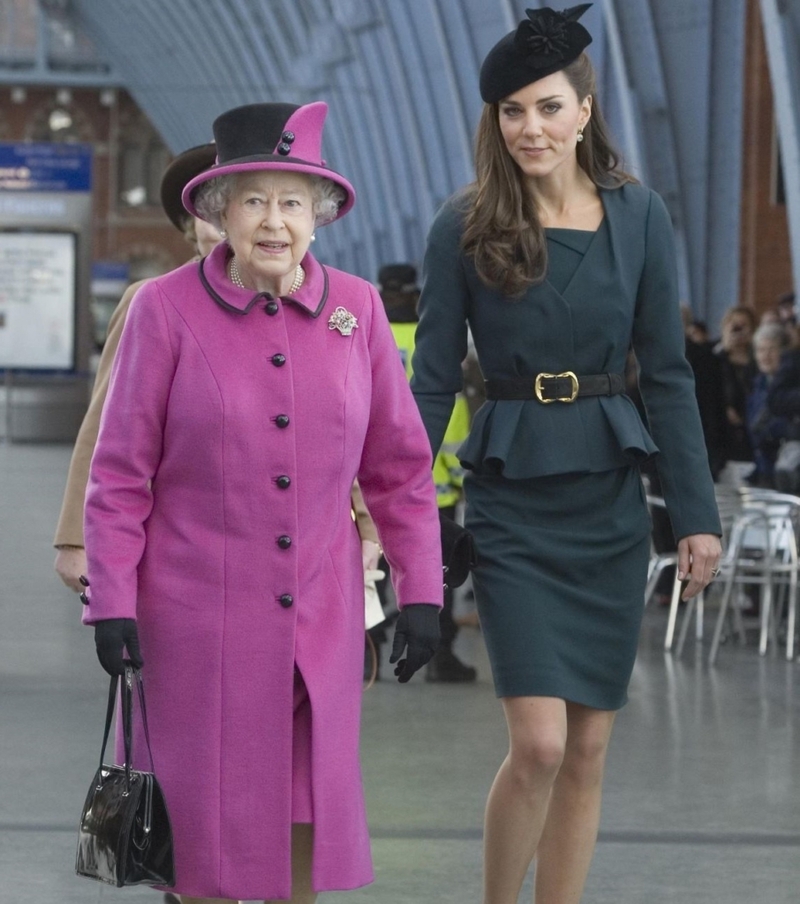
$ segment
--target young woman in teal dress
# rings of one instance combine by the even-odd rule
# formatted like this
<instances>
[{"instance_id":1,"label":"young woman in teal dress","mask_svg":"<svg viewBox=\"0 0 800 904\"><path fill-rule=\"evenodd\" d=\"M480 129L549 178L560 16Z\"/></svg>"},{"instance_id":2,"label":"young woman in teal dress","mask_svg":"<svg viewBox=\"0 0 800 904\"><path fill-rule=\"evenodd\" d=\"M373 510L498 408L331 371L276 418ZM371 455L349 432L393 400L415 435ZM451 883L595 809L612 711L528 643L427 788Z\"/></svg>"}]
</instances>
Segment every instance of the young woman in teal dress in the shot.
<instances>
[{"instance_id":1,"label":"young woman in teal dress","mask_svg":"<svg viewBox=\"0 0 800 904\"><path fill-rule=\"evenodd\" d=\"M434 451L438 451L460 381L469 325L486 382L487 399L458 455L466 468L467 527L474 533L478 554L474 586L496 688L508 723L510 748L491 789L485 814L485 904L515 904L526 872L536 857L536 904L575 904L580 901L597 837L604 763L616 711L623 706L637 648L649 554L650 524L638 464L655 454L679 552L685 599L697 593L711 580L720 558L719 523L681 326L672 228L662 200L622 170L597 105L593 69L584 49L592 38L578 21L586 5L563 12L536 10L491 50L481 69L481 92L485 105L476 140L476 181L443 205L431 229L425 261L412 384ZM625 359L631 346L637 355L647 428L624 391Z\"/></svg>"}]
</instances>

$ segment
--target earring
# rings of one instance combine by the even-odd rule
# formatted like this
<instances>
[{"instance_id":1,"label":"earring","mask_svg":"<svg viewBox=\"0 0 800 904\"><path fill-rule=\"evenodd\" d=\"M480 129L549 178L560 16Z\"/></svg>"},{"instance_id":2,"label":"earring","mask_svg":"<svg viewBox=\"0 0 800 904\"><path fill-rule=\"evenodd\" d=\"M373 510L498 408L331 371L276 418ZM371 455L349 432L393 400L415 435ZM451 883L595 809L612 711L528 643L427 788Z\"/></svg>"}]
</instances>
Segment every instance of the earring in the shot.
<instances>
[{"instance_id":1,"label":"earring","mask_svg":"<svg viewBox=\"0 0 800 904\"><path fill-rule=\"evenodd\" d=\"M310 242L314 242L316 240L316 236L315 233L312 233L310 237Z\"/></svg>"},{"instance_id":2,"label":"earring","mask_svg":"<svg viewBox=\"0 0 800 904\"><path fill-rule=\"evenodd\" d=\"M578 128L577 139L578 142L582 142L584 139L583 127Z\"/></svg>"},{"instance_id":3,"label":"earring","mask_svg":"<svg viewBox=\"0 0 800 904\"><path fill-rule=\"evenodd\" d=\"M219 229L219 234L223 239L227 238L227 231L224 229Z\"/></svg>"}]
</instances>

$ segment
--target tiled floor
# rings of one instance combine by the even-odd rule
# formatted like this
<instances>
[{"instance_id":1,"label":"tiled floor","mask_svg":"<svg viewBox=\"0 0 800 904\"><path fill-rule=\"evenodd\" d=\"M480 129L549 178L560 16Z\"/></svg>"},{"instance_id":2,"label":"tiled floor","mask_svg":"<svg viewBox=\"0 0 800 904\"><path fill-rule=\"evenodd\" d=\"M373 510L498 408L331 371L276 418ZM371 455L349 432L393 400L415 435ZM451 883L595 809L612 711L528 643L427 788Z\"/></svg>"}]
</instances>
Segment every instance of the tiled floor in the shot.
<instances>
[{"instance_id":1,"label":"tiled floor","mask_svg":"<svg viewBox=\"0 0 800 904\"><path fill-rule=\"evenodd\" d=\"M753 648L724 647L713 671L702 661L708 647L688 650L681 662L663 654L664 611L648 611L629 701L618 720L609 761L601 834L584 904L791 904L800 901L800 667L773 656L760 659ZM72 872L77 817L98 754L106 681L94 657L91 632L79 626L80 605L53 575L50 542L69 456L66 446L0 446L0 571L3 587L0 603L0 904L88 904L99 901L160 902L158 894L144 889L117 890L76 878ZM417 679L404 688L384 679L364 696L363 759L377 881L359 892L321 895L321 904L344 902L469 904L480 902L480 837L484 797L504 753L505 731L478 632L466 628L459 639L461 656L479 667L477 686L428 685ZM529 885L520 900L531 901Z\"/></svg>"}]
</instances>

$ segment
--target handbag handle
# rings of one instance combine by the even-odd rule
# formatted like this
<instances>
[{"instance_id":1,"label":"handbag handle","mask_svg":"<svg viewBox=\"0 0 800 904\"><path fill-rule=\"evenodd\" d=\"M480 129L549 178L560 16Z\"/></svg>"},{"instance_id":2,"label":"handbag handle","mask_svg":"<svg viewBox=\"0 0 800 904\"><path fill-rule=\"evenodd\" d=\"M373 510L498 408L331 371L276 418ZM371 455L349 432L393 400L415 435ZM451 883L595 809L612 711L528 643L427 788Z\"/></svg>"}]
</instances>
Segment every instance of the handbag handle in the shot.
<instances>
[{"instance_id":1,"label":"handbag handle","mask_svg":"<svg viewBox=\"0 0 800 904\"><path fill-rule=\"evenodd\" d=\"M136 683L151 771L155 772L151 748L141 670L136 668L126 659L124 678L122 685L121 698L122 731L125 760L126 790L130 791L130 777L132 757L132 718L133 684ZM119 675L111 675L105 725L100 758L100 768L103 767L109 734L115 708Z\"/></svg>"}]
</instances>

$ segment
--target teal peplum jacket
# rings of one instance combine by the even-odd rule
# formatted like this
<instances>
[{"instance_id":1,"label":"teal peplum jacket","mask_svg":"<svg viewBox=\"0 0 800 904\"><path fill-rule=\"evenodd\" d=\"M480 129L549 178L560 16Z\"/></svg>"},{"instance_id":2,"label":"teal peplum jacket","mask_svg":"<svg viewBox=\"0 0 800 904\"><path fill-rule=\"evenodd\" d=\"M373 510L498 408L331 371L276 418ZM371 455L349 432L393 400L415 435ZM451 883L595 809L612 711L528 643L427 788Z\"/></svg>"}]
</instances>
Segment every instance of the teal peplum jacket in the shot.
<instances>
[{"instance_id":1,"label":"teal peplum jacket","mask_svg":"<svg viewBox=\"0 0 800 904\"><path fill-rule=\"evenodd\" d=\"M457 392L462 388L461 364L467 353L468 327L486 380L572 371L578 375L625 372L627 353L633 348L640 366L639 385L647 414L648 430L629 396L585 397L570 403L543 404L534 399L521 401L487 401L475 416L468 438L458 452L464 467L478 474L498 474L515 479L571 473L599 472L638 463L654 454L676 538L699 533L721 534L721 530L695 396L693 374L684 354L685 340L680 317L673 229L660 196L637 183L600 191L605 216L567 287L559 293L547 279L514 301L484 285L460 245L463 218L458 195L444 204L431 227L424 264L412 386L434 453L440 447Z\"/></svg>"}]
</instances>

